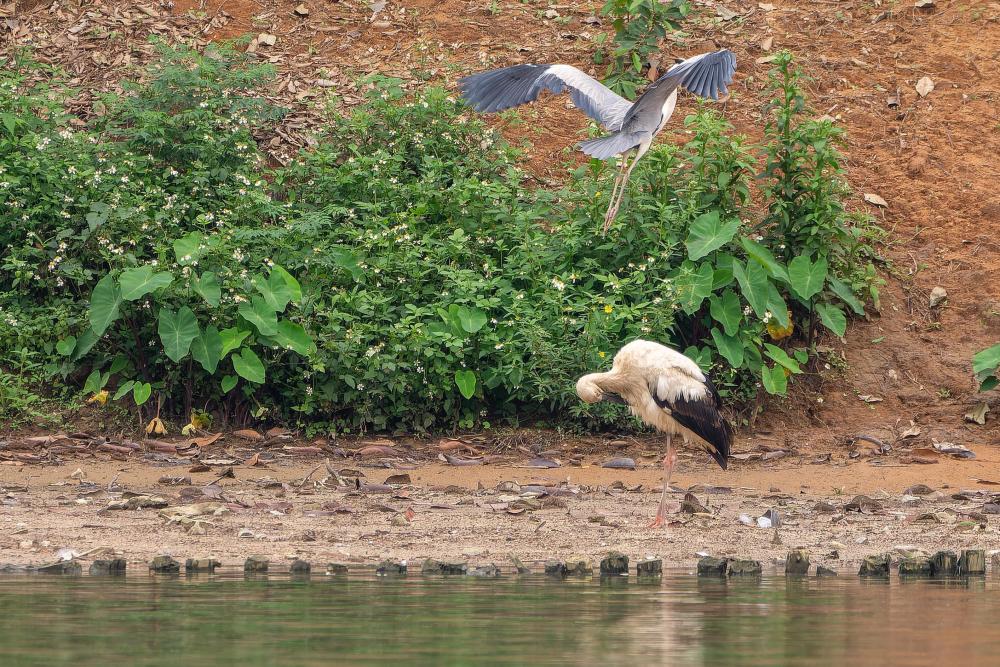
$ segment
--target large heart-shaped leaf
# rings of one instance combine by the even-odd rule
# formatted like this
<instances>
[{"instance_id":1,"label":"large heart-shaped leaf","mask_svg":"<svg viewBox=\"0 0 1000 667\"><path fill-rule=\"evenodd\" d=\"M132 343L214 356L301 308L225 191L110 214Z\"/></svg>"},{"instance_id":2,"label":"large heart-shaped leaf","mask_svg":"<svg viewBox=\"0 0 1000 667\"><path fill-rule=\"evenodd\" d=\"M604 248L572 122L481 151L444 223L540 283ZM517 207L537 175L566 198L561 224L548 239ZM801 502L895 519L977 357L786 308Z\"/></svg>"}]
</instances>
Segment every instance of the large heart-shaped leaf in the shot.
<instances>
[{"instance_id":1,"label":"large heart-shaped leaf","mask_svg":"<svg viewBox=\"0 0 1000 667\"><path fill-rule=\"evenodd\" d=\"M190 232L190 233L174 241L173 246L177 262L183 266L190 265L199 260L207 248L206 241L204 235L199 232Z\"/></svg>"},{"instance_id":2,"label":"large heart-shaped leaf","mask_svg":"<svg viewBox=\"0 0 1000 667\"><path fill-rule=\"evenodd\" d=\"M787 328L790 322L788 309L784 299L773 282L768 281L768 309L771 313L772 317L781 328Z\"/></svg>"},{"instance_id":3,"label":"large heart-shaped leaf","mask_svg":"<svg viewBox=\"0 0 1000 667\"><path fill-rule=\"evenodd\" d=\"M764 268L756 262L750 262L745 267L742 262L734 260L732 264L733 272L744 297L758 316L763 317L767 309L770 293L769 287L770 282Z\"/></svg>"},{"instance_id":4,"label":"large heart-shaped leaf","mask_svg":"<svg viewBox=\"0 0 1000 667\"><path fill-rule=\"evenodd\" d=\"M742 316L741 304L738 295L731 289L727 289L720 295L711 295L710 300L710 315L723 326L726 335L733 336L738 332Z\"/></svg>"},{"instance_id":5,"label":"large heart-shaped leaf","mask_svg":"<svg viewBox=\"0 0 1000 667\"><path fill-rule=\"evenodd\" d=\"M220 332L220 336L222 343L222 349L219 357L223 358L232 351L239 348L244 340L249 336L251 332L234 327L225 329Z\"/></svg>"},{"instance_id":6,"label":"large heart-shaped leaf","mask_svg":"<svg viewBox=\"0 0 1000 667\"><path fill-rule=\"evenodd\" d=\"M66 338L62 339L57 342L55 347L57 352L62 356L70 356L73 352L76 346L77 340L75 336L70 335Z\"/></svg>"},{"instance_id":7,"label":"large heart-shaped leaf","mask_svg":"<svg viewBox=\"0 0 1000 667\"><path fill-rule=\"evenodd\" d=\"M88 327L80 336L77 340L69 361L77 361L88 353L98 341L100 337L95 333L92 327Z\"/></svg>"},{"instance_id":8,"label":"large heart-shaped leaf","mask_svg":"<svg viewBox=\"0 0 1000 667\"><path fill-rule=\"evenodd\" d=\"M304 356L309 356L316 352L316 344L306 332L302 326L296 323L284 319L278 322L277 328L277 332L273 337L274 341L283 348L290 349Z\"/></svg>"},{"instance_id":9,"label":"large heart-shaped leaf","mask_svg":"<svg viewBox=\"0 0 1000 667\"><path fill-rule=\"evenodd\" d=\"M238 382L238 376L234 375L226 375L221 379L220 384L223 393L227 393L233 389Z\"/></svg>"},{"instance_id":10,"label":"large heart-shaped leaf","mask_svg":"<svg viewBox=\"0 0 1000 667\"><path fill-rule=\"evenodd\" d=\"M301 302L302 296L302 292L300 284L295 277L290 274L286 269L278 265L274 265L271 270L271 277L277 276L282 279L290 291L291 295L291 301L297 303Z\"/></svg>"},{"instance_id":11,"label":"large heart-shaped leaf","mask_svg":"<svg viewBox=\"0 0 1000 667\"><path fill-rule=\"evenodd\" d=\"M793 373L798 374L802 372L799 364L786 353L783 349L771 344L765 343L764 346L766 355L779 364Z\"/></svg>"},{"instance_id":12,"label":"large heart-shaped leaf","mask_svg":"<svg viewBox=\"0 0 1000 667\"><path fill-rule=\"evenodd\" d=\"M474 372L468 369L456 371L454 376L455 382L463 396L467 399L471 399L475 392L477 380L476 376Z\"/></svg>"},{"instance_id":13,"label":"large heart-shaped leaf","mask_svg":"<svg viewBox=\"0 0 1000 667\"><path fill-rule=\"evenodd\" d=\"M711 332L713 339L720 354L730 363L733 368L738 368L743 365L744 357L744 345L739 337L726 335L714 326Z\"/></svg>"},{"instance_id":14,"label":"large heart-shaped leaf","mask_svg":"<svg viewBox=\"0 0 1000 667\"><path fill-rule=\"evenodd\" d=\"M133 387L133 399L136 404L140 406L144 404L149 399L151 395L152 388L150 383L136 382Z\"/></svg>"},{"instance_id":15,"label":"large heart-shaped leaf","mask_svg":"<svg viewBox=\"0 0 1000 667\"><path fill-rule=\"evenodd\" d=\"M199 329L196 317L189 307L183 306L176 312L163 308L159 311L158 322L158 333L164 348L164 352L172 361L177 362L184 358L188 353L192 342L199 336Z\"/></svg>"},{"instance_id":16,"label":"large heart-shaped leaf","mask_svg":"<svg viewBox=\"0 0 1000 667\"><path fill-rule=\"evenodd\" d=\"M831 290L853 310L858 315L865 315L864 306L854 294L850 287L841 281L831 276L828 276L827 282Z\"/></svg>"},{"instance_id":17,"label":"large heart-shaped leaf","mask_svg":"<svg viewBox=\"0 0 1000 667\"><path fill-rule=\"evenodd\" d=\"M774 395L785 395L787 390L787 379L784 368L780 364L776 364L772 369L766 365L761 367L761 377L763 386L768 393Z\"/></svg>"},{"instance_id":18,"label":"large heart-shaped leaf","mask_svg":"<svg viewBox=\"0 0 1000 667\"><path fill-rule=\"evenodd\" d=\"M714 271L710 262L703 262L696 270L693 262L685 260L682 264L674 281L678 303L686 314L692 314L697 311L704 299L711 295L714 275Z\"/></svg>"},{"instance_id":19,"label":"large heart-shaped leaf","mask_svg":"<svg viewBox=\"0 0 1000 667\"><path fill-rule=\"evenodd\" d=\"M232 359L233 366L236 373L247 380L259 384L263 384L265 380L265 369L263 364L254 351L246 347L240 352L233 354Z\"/></svg>"},{"instance_id":20,"label":"large heart-shaped leaf","mask_svg":"<svg viewBox=\"0 0 1000 667\"><path fill-rule=\"evenodd\" d=\"M221 287L219 282L215 273L211 272L206 272L198 276L193 276L191 282L192 288L210 305L214 307L219 305L221 298Z\"/></svg>"},{"instance_id":21,"label":"large heart-shaped leaf","mask_svg":"<svg viewBox=\"0 0 1000 667\"><path fill-rule=\"evenodd\" d=\"M277 318L275 310L269 305L265 299L255 295L250 302L245 302L241 303L238 309L239 315L256 327L260 334L267 336L273 336L277 331Z\"/></svg>"},{"instance_id":22,"label":"large heart-shaped leaf","mask_svg":"<svg viewBox=\"0 0 1000 667\"><path fill-rule=\"evenodd\" d=\"M460 324L463 330L469 333L476 333L485 325L488 319L487 313L475 307L471 307L459 306L457 313Z\"/></svg>"},{"instance_id":23,"label":"large heart-shaped leaf","mask_svg":"<svg viewBox=\"0 0 1000 667\"><path fill-rule=\"evenodd\" d=\"M833 305L820 303L816 305L815 309L820 318L821 322L831 331L839 337L843 337L846 331L847 321L844 312L838 307Z\"/></svg>"},{"instance_id":24,"label":"large heart-shaped leaf","mask_svg":"<svg viewBox=\"0 0 1000 667\"><path fill-rule=\"evenodd\" d=\"M788 282L788 274L786 268L779 262L775 258L769 249L765 246L747 237L743 236L739 239L749 257L756 261L766 268L769 274L774 277L785 282Z\"/></svg>"},{"instance_id":25,"label":"large heart-shaped leaf","mask_svg":"<svg viewBox=\"0 0 1000 667\"><path fill-rule=\"evenodd\" d=\"M158 289L168 286L173 280L173 275L169 272L155 272L152 266L145 266L124 270L119 277L119 282L122 299L128 301L134 301Z\"/></svg>"},{"instance_id":26,"label":"large heart-shaped leaf","mask_svg":"<svg viewBox=\"0 0 1000 667\"><path fill-rule=\"evenodd\" d=\"M807 302L822 289L827 276L828 264L826 258L821 258L813 263L808 256L800 255L791 260L788 266L788 273L789 283L794 293Z\"/></svg>"},{"instance_id":27,"label":"large heart-shaped leaf","mask_svg":"<svg viewBox=\"0 0 1000 667\"><path fill-rule=\"evenodd\" d=\"M1000 343L977 353L973 356L973 370L977 375L985 373L991 373L1000 367Z\"/></svg>"},{"instance_id":28,"label":"large heart-shaped leaf","mask_svg":"<svg viewBox=\"0 0 1000 667\"><path fill-rule=\"evenodd\" d=\"M102 389L110 377L110 373L102 374L99 368L94 368L85 381L83 391L85 394L96 393Z\"/></svg>"},{"instance_id":29,"label":"large heart-shaped leaf","mask_svg":"<svg viewBox=\"0 0 1000 667\"><path fill-rule=\"evenodd\" d=\"M191 342L191 352L193 359L199 363L210 374L214 374L222 357L223 342L219 330L213 325L209 325Z\"/></svg>"},{"instance_id":30,"label":"large heart-shaped leaf","mask_svg":"<svg viewBox=\"0 0 1000 667\"><path fill-rule=\"evenodd\" d=\"M276 312L282 312L293 297L293 292L291 288L281 275L272 271L269 278L265 280L259 276L254 279L254 285L261 294L269 306Z\"/></svg>"},{"instance_id":31,"label":"large heart-shaped leaf","mask_svg":"<svg viewBox=\"0 0 1000 667\"><path fill-rule=\"evenodd\" d=\"M726 221L721 221L718 210L700 215L691 226L685 244L688 250L688 255L691 260L698 260L732 240L740 225L740 221L736 218Z\"/></svg>"},{"instance_id":32,"label":"large heart-shaped leaf","mask_svg":"<svg viewBox=\"0 0 1000 667\"><path fill-rule=\"evenodd\" d=\"M131 380L125 382L119 386L117 390L112 399L113 401L117 401L124 397L124 396L132 391L136 382Z\"/></svg>"},{"instance_id":33,"label":"large heart-shaped leaf","mask_svg":"<svg viewBox=\"0 0 1000 667\"><path fill-rule=\"evenodd\" d=\"M119 316L119 308L122 302L121 290L111 274L107 274L99 281L92 292L89 313L89 318L94 334L100 337Z\"/></svg>"}]
</instances>

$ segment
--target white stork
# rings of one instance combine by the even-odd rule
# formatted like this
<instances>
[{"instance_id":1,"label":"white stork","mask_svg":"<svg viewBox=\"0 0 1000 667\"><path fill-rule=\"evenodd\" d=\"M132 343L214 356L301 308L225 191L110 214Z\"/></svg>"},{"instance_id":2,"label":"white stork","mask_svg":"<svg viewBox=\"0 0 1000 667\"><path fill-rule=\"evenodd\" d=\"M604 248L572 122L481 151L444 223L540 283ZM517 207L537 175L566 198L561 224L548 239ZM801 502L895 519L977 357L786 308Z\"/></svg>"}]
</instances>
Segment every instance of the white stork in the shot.
<instances>
[{"instance_id":1,"label":"white stork","mask_svg":"<svg viewBox=\"0 0 1000 667\"><path fill-rule=\"evenodd\" d=\"M586 375L577 380L576 393L586 403L609 401L624 404L646 424L665 434L667 439L667 451L663 461L664 475L663 490L657 515L650 528L661 526L665 523L665 508L670 478L676 459L671 443L673 435L681 435L686 445L693 437L726 470L732 435L731 427L720 413L721 401L716 388L695 362L673 349L651 341L636 340L627 344L615 355L611 371Z\"/></svg>"}]
</instances>

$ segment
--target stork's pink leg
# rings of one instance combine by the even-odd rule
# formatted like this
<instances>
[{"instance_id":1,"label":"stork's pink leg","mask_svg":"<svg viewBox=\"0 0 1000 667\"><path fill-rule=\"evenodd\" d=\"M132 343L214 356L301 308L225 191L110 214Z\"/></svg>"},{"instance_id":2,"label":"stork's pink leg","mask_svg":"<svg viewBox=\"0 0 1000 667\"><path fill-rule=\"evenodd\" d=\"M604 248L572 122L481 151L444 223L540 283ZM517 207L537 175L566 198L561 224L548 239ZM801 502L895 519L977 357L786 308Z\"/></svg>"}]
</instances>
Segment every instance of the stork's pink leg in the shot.
<instances>
[{"instance_id":1,"label":"stork's pink leg","mask_svg":"<svg viewBox=\"0 0 1000 667\"><path fill-rule=\"evenodd\" d=\"M672 435L667 434L667 452L663 460L663 488L657 514L655 520L649 525L649 529L663 526L666 522L666 502L669 491L671 474L677 459L676 453L671 446Z\"/></svg>"}]
</instances>

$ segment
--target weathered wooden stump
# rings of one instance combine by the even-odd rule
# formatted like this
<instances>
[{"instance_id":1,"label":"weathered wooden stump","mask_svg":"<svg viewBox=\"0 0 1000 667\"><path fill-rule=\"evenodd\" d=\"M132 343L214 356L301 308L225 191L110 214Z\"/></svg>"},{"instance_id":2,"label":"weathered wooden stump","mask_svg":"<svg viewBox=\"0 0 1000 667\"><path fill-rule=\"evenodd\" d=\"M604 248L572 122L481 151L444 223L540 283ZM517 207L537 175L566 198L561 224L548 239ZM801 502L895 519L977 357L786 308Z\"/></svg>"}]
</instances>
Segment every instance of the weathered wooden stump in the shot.
<instances>
[{"instance_id":1,"label":"weathered wooden stump","mask_svg":"<svg viewBox=\"0 0 1000 667\"><path fill-rule=\"evenodd\" d=\"M67 561L58 561L54 563L46 564L34 569L39 573L75 576L82 574L82 567L80 563L75 560L69 560Z\"/></svg>"},{"instance_id":2,"label":"weathered wooden stump","mask_svg":"<svg viewBox=\"0 0 1000 667\"><path fill-rule=\"evenodd\" d=\"M327 575L347 575L349 571L348 566L344 564L334 563L328 563L326 570Z\"/></svg>"},{"instance_id":3,"label":"weathered wooden stump","mask_svg":"<svg viewBox=\"0 0 1000 667\"><path fill-rule=\"evenodd\" d=\"M970 549L968 550L963 550L959 563L959 571L962 576L984 576L986 573L986 555L984 550L980 549Z\"/></svg>"},{"instance_id":4,"label":"weathered wooden stump","mask_svg":"<svg viewBox=\"0 0 1000 667\"><path fill-rule=\"evenodd\" d=\"M898 573L900 577L927 577L931 576L932 572L931 562L929 558L919 557L908 557L900 560L898 564Z\"/></svg>"},{"instance_id":5,"label":"weathered wooden stump","mask_svg":"<svg viewBox=\"0 0 1000 667\"><path fill-rule=\"evenodd\" d=\"M547 576L560 577L565 577L568 573L568 569L565 563L562 561L551 560L553 561L547 561L544 566L544 572Z\"/></svg>"},{"instance_id":6,"label":"weathered wooden stump","mask_svg":"<svg viewBox=\"0 0 1000 667\"><path fill-rule=\"evenodd\" d=\"M185 564L185 573L214 573L215 569L221 566L221 562L213 558L187 558Z\"/></svg>"},{"instance_id":7,"label":"weathered wooden stump","mask_svg":"<svg viewBox=\"0 0 1000 667\"><path fill-rule=\"evenodd\" d=\"M889 554L877 554L865 557L859 570L859 576L866 577L889 577L891 558Z\"/></svg>"},{"instance_id":8,"label":"weathered wooden stump","mask_svg":"<svg viewBox=\"0 0 1000 667\"><path fill-rule=\"evenodd\" d=\"M636 563L636 574L640 577L660 577L662 574L662 559L647 559Z\"/></svg>"},{"instance_id":9,"label":"weathered wooden stump","mask_svg":"<svg viewBox=\"0 0 1000 667\"><path fill-rule=\"evenodd\" d=\"M120 559L97 560L93 561L89 569L89 574L93 576L120 576L125 574L127 566L127 560L118 558Z\"/></svg>"},{"instance_id":10,"label":"weathered wooden stump","mask_svg":"<svg viewBox=\"0 0 1000 667\"><path fill-rule=\"evenodd\" d=\"M618 552L609 552L607 556L600 562L600 576L606 576L623 575L627 576L629 571L629 560L627 556Z\"/></svg>"},{"instance_id":11,"label":"weathered wooden stump","mask_svg":"<svg viewBox=\"0 0 1000 667\"><path fill-rule=\"evenodd\" d=\"M466 575L469 566L465 563L451 563L441 562L431 558L427 558L421 566L421 574L442 575Z\"/></svg>"},{"instance_id":12,"label":"weathered wooden stump","mask_svg":"<svg viewBox=\"0 0 1000 667\"><path fill-rule=\"evenodd\" d=\"M251 556L246 559L244 566L244 572L247 574L255 574L268 572L269 566L269 560L261 556Z\"/></svg>"},{"instance_id":13,"label":"weathered wooden stump","mask_svg":"<svg viewBox=\"0 0 1000 667\"><path fill-rule=\"evenodd\" d=\"M574 576L592 576L593 572L593 568L591 563L588 559L581 557L571 557L566 563L567 574Z\"/></svg>"},{"instance_id":14,"label":"weathered wooden stump","mask_svg":"<svg viewBox=\"0 0 1000 667\"><path fill-rule=\"evenodd\" d=\"M952 551L948 550L942 550L934 554L931 558L931 576L936 577L941 577L956 576L958 573L958 562L956 554Z\"/></svg>"},{"instance_id":15,"label":"weathered wooden stump","mask_svg":"<svg viewBox=\"0 0 1000 667\"><path fill-rule=\"evenodd\" d=\"M177 573L180 569L180 563L168 555L162 555L154 558L149 564L149 570L159 573Z\"/></svg>"},{"instance_id":16,"label":"weathered wooden stump","mask_svg":"<svg viewBox=\"0 0 1000 667\"><path fill-rule=\"evenodd\" d=\"M786 556L785 573L786 576L803 576L808 574L810 563L809 552L805 549L800 548L791 550Z\"/></svg>"},{"instance_id":17,"label":"weathered wooden stump","mask_svg":"<svg viewBox=\"0 0 1000 667\"><path fill-rule=\"evenodd\" d=\"M762 566L760 562L755 560L735 559L729 559L727 572L728 576L760 576L762 573Z\"/></svg>"},{"instance_id":18,"label":"weathered wooden stump","mask_svg":"<svg viewBox=\"0 0 1000 667\"><path fill-rule=\"evenodd\" d=\"M407 567L406 563L389 560L384 560L376 567L376 574L383 575L405 575L407 572Z\"/></svg>"},{"instance_id":19,"label":"weathered wooden stump","mask_svg":"<svg viewBox=\"0 0 1000 667\"><path fill-rule=\"evenodd\" d=\"M515 556L511 555L510 559L516 570L517 574L522 575L530 574L531 570L518 558Z\"/></svg>"},{"instance_id":20,"label":"weathered wooden stump","mask_svg":"<svg viewBox=\"0 0 1000 667\"><path fill-rule=\"evenodd\" d=\"M289 569L290 574L297 575L307 575L311 573L311 563L300 559L296 559L290 564Z\"/></svg>"},{"instance_id":21,"label":"weathered wooden stump","mask_svg":"<svg viewBox=\"0 0 1000 667\"><path fill-rule=\"evenodd\" d=\"M700 559L697 566L697 570L698 576L704 577L713 576L726 576L729 563L727 559L723 559L707 556Z\"/></svg>"}]
</instances>

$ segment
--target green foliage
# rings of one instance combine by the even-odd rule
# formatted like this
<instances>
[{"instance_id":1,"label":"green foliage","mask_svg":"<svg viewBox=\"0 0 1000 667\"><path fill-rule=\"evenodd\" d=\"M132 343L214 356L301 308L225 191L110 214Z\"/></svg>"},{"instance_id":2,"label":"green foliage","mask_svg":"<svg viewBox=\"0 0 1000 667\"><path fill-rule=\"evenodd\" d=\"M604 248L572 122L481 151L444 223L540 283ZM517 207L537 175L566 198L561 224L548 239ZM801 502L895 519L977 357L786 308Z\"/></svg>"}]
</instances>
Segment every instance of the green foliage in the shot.
<instances>
[{"instance_id":1,"label":"green foliage","mask_svg":"<svg viewBox=\"0 0 1000 667\"><path fill-rule=\"evenodd\" d=\"M987 391L994 388L1000 384L1000 343L981 351L973 356L973 370L977 380L980 384L979 391Z\"/></svg>"},{"instance_id":2,"label":"green foliage","mask_svg":"<svg viewBox=\"0 0 1000 667\"><path fill-rule=\"evenodd\" d=\"M594 58L598 65L607 61L604 83L614 91L630 99L634 99L637 89L643 82L642 71L651 56L660 51L662 39L666 36L668 30L675 31L691 10L688 0L607 0L601 10L601 14L612 21L615 32L613 43L607 50L598 51ZM605 35L598 36L598 43L602 45Z\"/></svg>"},{"instance_id":3,"label":"green foliage","mask_svg":"<svg viewBox=\"0 0 1000 667\"><path fill-rule=\"evenodd\" d=\"M33 84L39 68L22 61L0 71L0 110L48 109L43 115L0 129L0 181L10 204L0 212L0 368L16 368L15 350L25 350L33 361L31 377L42 377L60 393L105 391L131 406L157 403L165 415L188 415L195 404L236 422L267 416L337 432L474 426L488 416L509 420L554 416L603 420L622 419L620 411L580 404L572 391L577 376L605 365L619 346L640 336L672 343L716 375L721 390L737 399L755 396L759 384L772 393L785 393L789 376L804 373L814 355L814 321L843 336L847 307L860 315L870 294L865 271L857 268L866 246L830 185L797 179L816 235L804 241L792 223L783 237L773 211L800 211L770 199L782 196L781 170L763 174L769 217L754 227L750 192L755 150L716 114L702 110L684 120L692 138L682 147L665 145L650 152L637 169L623 213L607 239L597 235L613 173L599 161L575 169L564 189L527 191L513 150L442 89L405 99L397 79L370 78L370 99L348 116L332 116L316 145L282 168L268 169L251 134L281 115L253 93L270 72L224 46L209 55L171 49L127 95L102 99L104 113L90 127L70 129L56 84ZM796 169L837 181L836 152L824 148L822 169L798 120L790 125ZM773 125L767 137L769 156L784 136ZM775 333L775 325L798 332L789 339Z\"/></svg>"}]
</instances>

